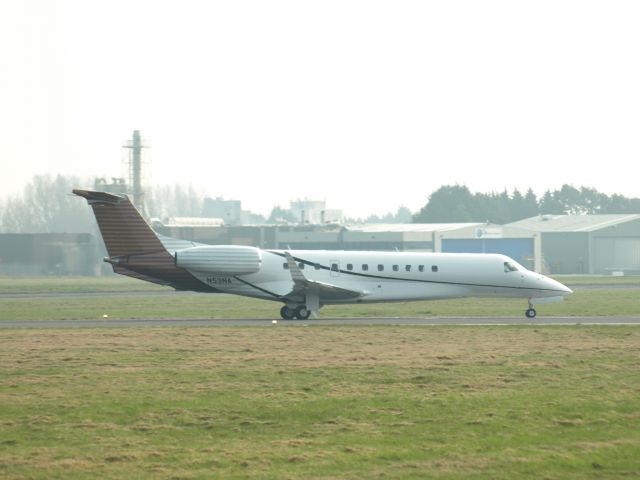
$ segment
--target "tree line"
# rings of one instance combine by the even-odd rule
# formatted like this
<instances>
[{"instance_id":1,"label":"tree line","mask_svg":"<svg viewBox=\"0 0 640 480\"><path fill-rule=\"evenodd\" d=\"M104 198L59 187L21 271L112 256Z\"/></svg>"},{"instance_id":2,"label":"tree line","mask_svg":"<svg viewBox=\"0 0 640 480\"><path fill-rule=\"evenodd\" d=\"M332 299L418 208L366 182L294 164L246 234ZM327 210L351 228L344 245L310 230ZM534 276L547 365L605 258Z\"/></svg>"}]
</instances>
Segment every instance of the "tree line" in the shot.
<instances>
[{"instance_id":1,"label":"tree line","mask_svg":"<svg viewBox=\"0 0 640 480\"><path fill-rule=\"evenodd\" d=\"M565 184L558 190L547 190L539 199L530 188L524 195L515 188L511 194L506 191L499 193L472 193L465 185L452 185L442 186L431 194L427 203L411 220L415 223L482 222L504 224L543 214L569 214L573 215L596 214L640 214L640 198L629 198L616 194L610 196L591 188L583 187L577 188Z\"/></svg>"},{"instance_id":2,"label":"tree line","mask_svg":"<svg viewBox=\"0 0 640 480\"><path fill-rule=\"evenodd\" d=\"M83 199L71 193L73 189L81 188L93 189L91 180L70 176L35 175L21 193L0 200L0 232L5 233L97 233L97 226L91 210ZM184 217L196 217L201 215L204 193L191 186L175 185L171 186L156 186L145 193L145 206L146 214L149 218Z\"/></svg>"},{"instance_id":3,"label":"tree line","mask_svg":"<svg viewBox=\"0 0 640 480\"><path fill-rule=\"evenodd\" d=\"M446 185L431 193L426 205L414 215L405 207L399 207L397 212L379 216L373 215L363 221L367 223L404 223L412 221L416 223L483 222L504 224L541 214L617 214L640 213L640 199L615 194L610 196L586 187L577 188L567 185L558 190L545 192L539 199L530 188L524 195L519 191L495 193L471 193L467 187L462 185ZM90 185L91 181L71 176L36 175L25 187L22 194L0 199L0 233L97 233L95 220L85 201L70 193L72 189ZM163 219L169 217L196 217L201 215L205 193L190 186L175 185L153 187L144 195L147 216ZM268 219L255 215L249 219L254 223L276 223L289 220L293 223L297 221L288 211L276 206Z\"/></svg>"}]
</instances>

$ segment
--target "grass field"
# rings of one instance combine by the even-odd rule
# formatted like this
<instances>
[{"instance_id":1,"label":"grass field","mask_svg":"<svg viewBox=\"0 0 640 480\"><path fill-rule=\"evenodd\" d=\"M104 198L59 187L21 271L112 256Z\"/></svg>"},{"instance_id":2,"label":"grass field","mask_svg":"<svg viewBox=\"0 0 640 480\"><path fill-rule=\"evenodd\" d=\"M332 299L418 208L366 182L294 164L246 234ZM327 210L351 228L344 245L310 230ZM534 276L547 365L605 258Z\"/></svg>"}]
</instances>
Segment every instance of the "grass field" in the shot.
<instances>
[{"instance_id":1,"label":"grass field","mask_svg":"<svg viewBox=\"0 0 640 480\"><path fill-rule=\"evenodd\" d=\"M109 318L138 319L204 319L279 318L280 303L223 295L176 295L168 294L160 296L134 296L30 298L0 298L0 321L19 320L101 319L106 314ZM527 300L489 299L459 299L459 300L330 306L324 307L320 312L320 318L373 317L481 316L523 316ZM542 316L587 316L640 315L640 290L603 290L576 292L562 303L537 306L538 314Z\"/></svg>"},{"instance_id":2,"label":"grass field","mask_svg":"<svg viewBox=\"0 0 640 480\"><path fill-rule=\"evenodd\" d=\"M629 327L289 327L279 326L261 328L176 328L109 330L0 330L0 477L8 479L37 478L403 478L581 479L590 478L638 478L640 470L640 329Z\"/></svg>"},{"instance_id":3,"label":"grass field","mask_svg":"<svg viewBox=\"0 0 640 480\"><path fill-rule=\"evenodd\" d=\"M169 479L224 478L358 479L363 478L533 478L537 479L636 478L640 475L640 335L637 327L459 327L330 326L307 327L293 326L218 328L154 328L47 330L0 330L0 478L165 478ZM279 304L224 295L163 295L164 288L120 277L88 278L0 279L0 320L115 318L276 318ZM577 291L561 304L539 305L539 315L639 315L638 279L606 277L561 278ZM325 307L322 317L468 315L507 316L523 314L525 301L464 299L447 301ZM109 296L55 296L55 293L108 292ZM22 297L22 293L48 295Z\"/></svg>"},{"instance_id":4,"label":"grass field","mask_svg":"<svg viewBox=\"0 0 640 480\"><path fill-rule=\"evenodd\" d=\"M149 318L167 319L248 318L279 318L279 303L225 295L206 294L190 295L173 294L173 289L123 277L90 278L40 278L0 279L0 320L36 320L99 319L106 315L110 318L144 319ZM640 314L640 277L567 277L564 281L577 290L562 303L537 306L539 314L547 316L599 316ZM324 307L321 311L322 318L373 317L478 316L522 316L526 307L525 299L472 299L465 299L419 302L405 302L386 304L368 304ZM50 294L75 292L97 293L108 292L110 296L90 296L2 297L1 294ZM168 295L158 295L165 291ZM140 293L132 296L132 292Z\"/></svg>"},{"instance_id":5,"label":"grass field","mask_svg":"<svg viewBox=\"0 0 640 480\"><path fill-rule=\"evenodd\" d=\"M0 294L41 293L84 293L107 292L150 292L173 291L171 287L166 287L119 275L98 277L68 277L64 276L58 277L53 276L43 277L0 277Z\"/></svg>"}]
</instances>

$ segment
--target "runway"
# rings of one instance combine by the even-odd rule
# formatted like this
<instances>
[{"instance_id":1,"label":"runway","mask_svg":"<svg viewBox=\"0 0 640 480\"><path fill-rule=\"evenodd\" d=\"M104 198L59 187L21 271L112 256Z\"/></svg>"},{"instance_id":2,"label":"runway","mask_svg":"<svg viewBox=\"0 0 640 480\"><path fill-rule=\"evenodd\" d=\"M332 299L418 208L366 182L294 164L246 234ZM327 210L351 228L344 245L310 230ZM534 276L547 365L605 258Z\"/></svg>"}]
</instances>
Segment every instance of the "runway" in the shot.
<instances>
[{"instance_id":1,"label":"runway","mask_svg":"<svg viewBox=\"0 0 640 480\"><path fill-rule=\"evenodd\" d=\"M273 323L273 319L199 319L186 320L168 319L97 319L75 320L39 320L5 321L0 322L0 328L8 329L25 328L53 329L70 328L138 328L162 327L282 327L330 326L351 325L428 326L448 325L475 326L522 325L636 325L640 326L640 316L612 316L588 317L584 316L566 317L547 317L541 316L534 319L522 317L441 317L413 318L396 317L386 318L324 318L303 320L284 320L278 319L277 323Z\"/></svg>"},{"instance_id":2,"label":"runway","mask_svg":"<svg viewBox=\"0 0 640 480\"><path fill-rule=\"evenodd\" d=\"M190 291L176 291L169 289L164 290L150 291L109 291L87 292L26 292L0 293L0 300L5 299L25 299L48 298L76 298L99 297L162 297L170 295L173 296L195 296L208 295L210 294ZM640 290L640 283L636 284L608 284L607 285L595 284L568 285L576 292L595 290ZM218 293L215 296L234 296L230 294Z\"/></svg>"}]
</instances>

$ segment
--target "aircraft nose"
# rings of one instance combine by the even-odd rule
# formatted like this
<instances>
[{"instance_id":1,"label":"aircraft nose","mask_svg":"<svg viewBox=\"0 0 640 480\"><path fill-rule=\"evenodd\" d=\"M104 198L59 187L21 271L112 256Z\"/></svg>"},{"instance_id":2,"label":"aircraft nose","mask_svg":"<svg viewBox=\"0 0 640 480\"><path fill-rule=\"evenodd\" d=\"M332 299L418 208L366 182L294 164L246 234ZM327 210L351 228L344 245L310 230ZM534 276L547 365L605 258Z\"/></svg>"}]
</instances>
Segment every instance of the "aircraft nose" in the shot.
<instances>
[{"instance_id":1,"label":"aircraft nose","mask_svg":"<svg viewBox=\"0 0 640 480\"><path fill-rule=\"evenodd\" d=\"M555 280L548 277L546 277L548 282L551 283L552 287L553 288L562 292L564 292L561 294L565 295L572 294L573 292L574 291L565 285Z\"/></svg>"}]
</instances>

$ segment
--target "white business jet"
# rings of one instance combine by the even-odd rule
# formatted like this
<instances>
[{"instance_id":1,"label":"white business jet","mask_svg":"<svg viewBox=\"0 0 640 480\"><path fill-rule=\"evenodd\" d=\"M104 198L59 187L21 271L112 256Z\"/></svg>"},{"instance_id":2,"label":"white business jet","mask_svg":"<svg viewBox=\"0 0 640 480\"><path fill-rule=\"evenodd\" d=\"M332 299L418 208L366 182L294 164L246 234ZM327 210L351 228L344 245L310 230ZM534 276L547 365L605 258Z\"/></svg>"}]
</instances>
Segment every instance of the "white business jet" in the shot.
<instances>
[{"instance_id":1,"label":"white business jet","mask_svg":"<svg viewBox=\"0 0 640 480\"><path fill-rule=\"evenodd\" d=\"M496 254L418 253L363 251L271 250L247 246L207 245L158 235L150 227L125 195L74 189L75 194L85 198L92 207L109 256L105 259L117 273L183 290L217 293L221 292L277 301L283 304L280 313L283 319L305 319L325 305L338 304L411 301L471 297L502 297L528 299L526 314L529 319L537 315L533 304L559 301L572 292L568 287L548 277L528 270L507 256Z\"/></svg>"}]
</instances>

